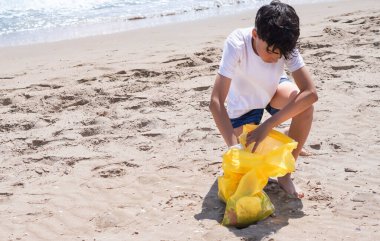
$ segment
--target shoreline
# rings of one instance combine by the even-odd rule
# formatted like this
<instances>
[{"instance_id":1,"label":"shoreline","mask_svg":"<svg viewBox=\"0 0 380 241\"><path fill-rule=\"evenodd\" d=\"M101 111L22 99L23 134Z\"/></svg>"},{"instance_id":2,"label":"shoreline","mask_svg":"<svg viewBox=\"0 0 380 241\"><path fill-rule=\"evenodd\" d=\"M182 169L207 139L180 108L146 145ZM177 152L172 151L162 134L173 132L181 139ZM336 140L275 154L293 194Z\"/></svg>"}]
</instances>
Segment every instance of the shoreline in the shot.
<instances>
[{"instance_id":1,"label":"shoreline","mask_svg":"<svg viewBox=\"0 0 380 241\"><path fill-rule=\"evenodd\" d=\"M56 42L68 40L73 40L82 38L121 33L133 30L160 26L171 23L175 24L183 22L191 22L195 20L207 20L208 18L219 17L226 17L233 15L240 14L248 9L251 11L256 11L258 3L252 3L252 6L245 6L248 4L235 3L236 5L213 8L207 7L194 7L192 11L164 12L159 15L155 14L151 16L139 15L132 17L122 17L105 23L99 22L78 23L77 25L62 26L58 26L55 28L40 29L32 31L25 31L1 35L0 47L13 47ZM319 3L327 3L341 0L323 0ZM312 4L314 3L295 3L294 5L299 5Z\"/></svg>"}]
</instances>

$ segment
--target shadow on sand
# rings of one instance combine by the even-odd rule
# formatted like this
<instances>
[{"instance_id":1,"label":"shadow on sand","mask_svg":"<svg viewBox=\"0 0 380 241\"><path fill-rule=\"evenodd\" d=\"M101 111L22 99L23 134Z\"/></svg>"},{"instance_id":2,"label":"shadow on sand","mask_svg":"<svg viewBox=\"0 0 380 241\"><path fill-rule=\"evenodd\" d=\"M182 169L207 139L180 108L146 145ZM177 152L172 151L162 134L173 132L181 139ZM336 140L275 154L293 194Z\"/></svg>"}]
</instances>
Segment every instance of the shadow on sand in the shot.
<instances>
[{"instance_id":1,"label":"shadow on sand","mask_svg":"<svg viewBox=\"0 0 380 241\"><path fill-rule=\"evenodd\" d=\"M256 240L260 240L276 232L288 224L288 219L299 218L305 216L302 210L303 206L301 200L293 198L289 198L287 194L279 187L277 183L268 183L264 190L270 198L276 209L275 214L264 220L245 228L241 229L233 227L226 227L238 237L240 237L244 240L248 240L252 241ZM223 218L225 208L225 204L218 199L218 189L217 180L216 180L207 194L204 199L201 213L194 215L195 219L200 220L208 219L215 220L220 224Z\"/></svg>"}]
</instances>

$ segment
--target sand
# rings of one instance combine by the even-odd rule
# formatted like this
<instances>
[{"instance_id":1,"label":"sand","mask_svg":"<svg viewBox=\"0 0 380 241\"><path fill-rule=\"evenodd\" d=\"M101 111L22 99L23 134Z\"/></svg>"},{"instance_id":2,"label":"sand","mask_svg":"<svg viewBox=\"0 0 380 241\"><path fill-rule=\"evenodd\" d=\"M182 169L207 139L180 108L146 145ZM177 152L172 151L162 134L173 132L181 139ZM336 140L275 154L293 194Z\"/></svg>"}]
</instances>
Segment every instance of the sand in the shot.
<instances>
[{"instance_id":1,"label":"sand","mask_svg":"<svg viewBox=\"0 0 380 241\"><path fill-rule=\"evenodd\" d=\"M304 190L306 195L302 200L291 199L275 184L268 185L266 190L276 208L275 216L243 229L230 228L220 225L225 205L218 200L216 179L221 169L221 156L227 148L216 128L208 108L209 100L225 37L234 29L253 25L254 10L235 15L167 25L115 34L66 41L0 49L0 154L0 240L243 240L380 240L380 163L380 107L380 35L380 2L375 0L348 1L296 6L302 22L301 51L319 91L312 131L305 147L314 155L298 159L293 181ZM287 121L276 129L283 131L290 125Z\"/></svg>"}]
</instances>

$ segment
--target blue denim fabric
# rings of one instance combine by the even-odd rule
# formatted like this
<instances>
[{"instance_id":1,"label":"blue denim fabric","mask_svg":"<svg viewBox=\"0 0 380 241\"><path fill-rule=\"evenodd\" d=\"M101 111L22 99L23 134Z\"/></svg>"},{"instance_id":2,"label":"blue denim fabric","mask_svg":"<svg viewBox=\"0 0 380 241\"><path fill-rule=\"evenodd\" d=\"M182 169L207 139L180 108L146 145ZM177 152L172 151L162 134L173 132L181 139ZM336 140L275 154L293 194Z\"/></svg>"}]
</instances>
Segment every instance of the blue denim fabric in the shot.
<instances>
[{"instance_id":1,"label":"blue denim fabric","mask_svg":"<svg viewBox=\"0 0 380 241\"><path fill-rule=\"evenodd\" d=\"M260 124L262 118L264 113L264 109L253 109L247 113L237 118L230 119L233 128L237 128L246 124L248 124L252 123L258 125ZM268 104L265 109L269 114L273 115L280 111L279 109L274 108L269 104ZM281 78L279 82L279 84L286 81L292 82L290 79L286 78Z\"/></svg>"},{"instance_id":2,"label":"blue denim fabric","mask_svg":"<svg viewBox=\"0 0 380 241\"><path fill-rule=\"evenodd\" d=\"M253 109L247 113L237 118L231 119L230 120L233 127L233 128L237 128L246 124L252 123L258 125L260 124L264 111L264 109Z\"/></svg>"}]
</instances>

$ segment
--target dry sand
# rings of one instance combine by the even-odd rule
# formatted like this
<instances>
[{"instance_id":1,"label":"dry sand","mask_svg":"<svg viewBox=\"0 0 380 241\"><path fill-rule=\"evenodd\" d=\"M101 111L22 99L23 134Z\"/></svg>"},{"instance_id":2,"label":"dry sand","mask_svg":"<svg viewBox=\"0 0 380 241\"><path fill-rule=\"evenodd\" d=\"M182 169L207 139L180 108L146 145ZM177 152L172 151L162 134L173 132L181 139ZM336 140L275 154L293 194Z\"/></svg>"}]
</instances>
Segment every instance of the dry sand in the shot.
<instances>
[{"instance_id":1,"label":"dry sand","mask_svg":"<svg viewBox=\"0 0 380 241\"><path fill-rule=\"evenodd\" d=\"M380 240L380 161L380 83L380 0L347 1L296 6L302 22L301 50L319 91L313 128L305 147L314 154L309 157L299 157L294 181L307 193L303 200L289 199L277 185L271 184L266 189L276 207L276 215L245 229L229 228L219 225L225 208L217 197L216 179L221 168L221 155L226 149L208 110L209 99L224 40L233 29L253 25L254 11L230 16L144 29L118 34L52 43L0 49L0 149L1 155L0 178L0 240L277 240ZM289 125L285 123L277 129L283 130Z\"/></svg>"}]
</instances>

